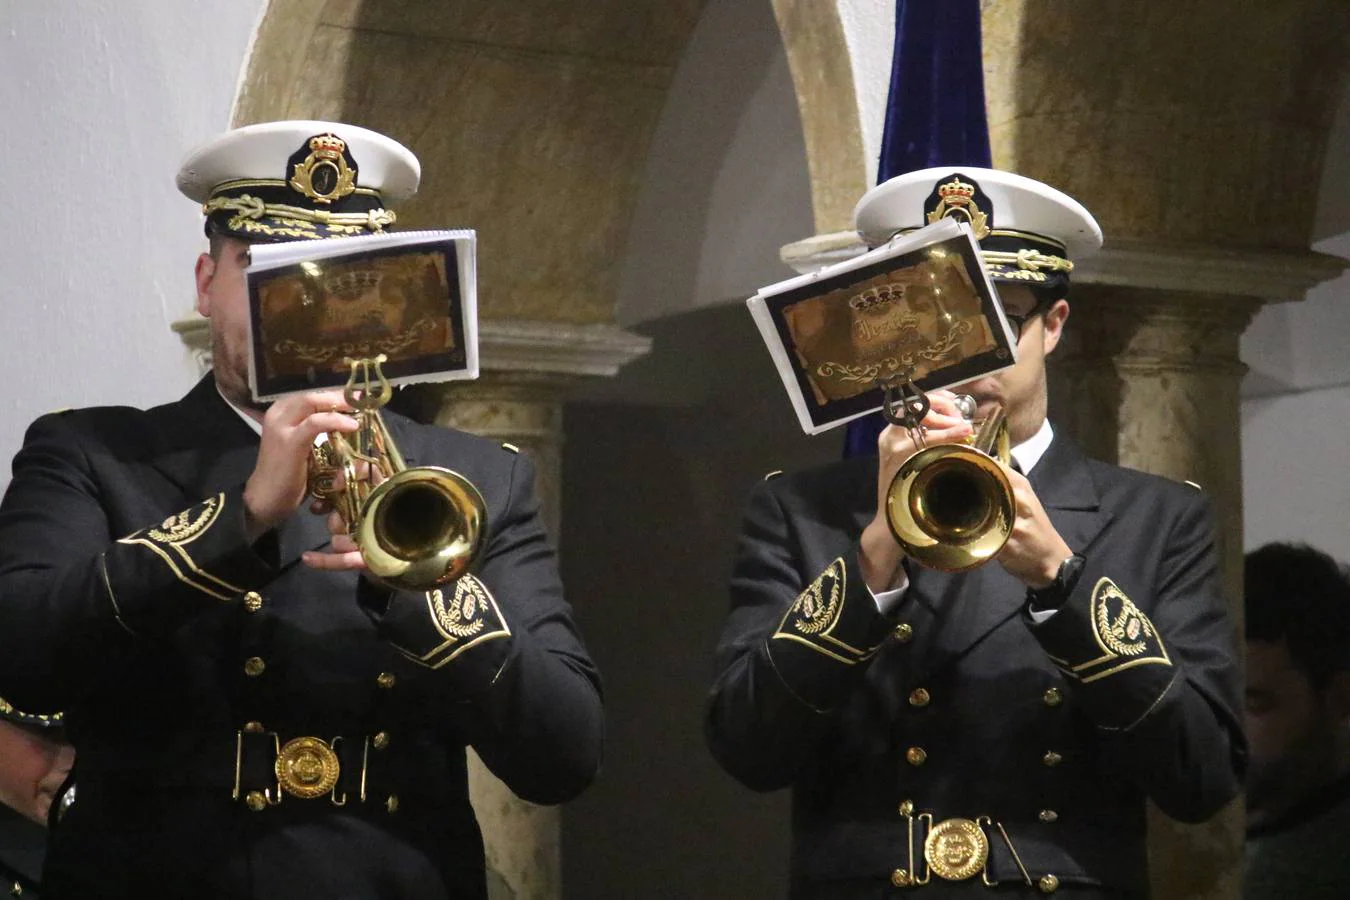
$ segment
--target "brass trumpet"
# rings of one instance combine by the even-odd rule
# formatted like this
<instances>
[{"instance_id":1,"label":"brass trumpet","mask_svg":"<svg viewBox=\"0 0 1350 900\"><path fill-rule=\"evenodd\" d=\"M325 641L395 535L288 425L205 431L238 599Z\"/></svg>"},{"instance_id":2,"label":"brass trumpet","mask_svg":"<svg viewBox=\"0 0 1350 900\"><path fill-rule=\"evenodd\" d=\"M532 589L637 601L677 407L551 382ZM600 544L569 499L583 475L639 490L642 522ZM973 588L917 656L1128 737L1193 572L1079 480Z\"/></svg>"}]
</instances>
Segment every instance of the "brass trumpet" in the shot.
<instances>
[{"instance_id":1,"label":"brass trumpet","mask_svg":"<svg viewBox=\"0 0 1350 900\"><path fill-rule=\"evenodd\" d=\"M392 388L380 368L386 357L382 354L373 358L346 361L352 369L343 396L356 413L359 429L350 435L332 431L311 453L308 488L315 498L328 501L342 517L361 552L370 578L393 589L426 591L465 575L480 555L487 526L486 505L478 489L460 473L434 465L409 468L388 431L380 411L392 396ZM337 473L342 472L343 488L336 488Z\"/></svg>"},{"instance_id":2,"label":"brass trumpet","mask_svg":"<svg viewBox=\"0 0 1350 900\"><path fill-rule=\"evenodd\" d=\"M920 450L902 464L886 493L886 512L889 529L906 554L927 567L955 573L977 567L992 559L1006 543L1017 515L1012 487L1001 465L1008 465L1010 447L1004 410L1000 407L979 425L969 443L937 445ZM974 418L975 400L967 395L959 395L956 401L966 419Z\"/></svg>"}]
</instances>

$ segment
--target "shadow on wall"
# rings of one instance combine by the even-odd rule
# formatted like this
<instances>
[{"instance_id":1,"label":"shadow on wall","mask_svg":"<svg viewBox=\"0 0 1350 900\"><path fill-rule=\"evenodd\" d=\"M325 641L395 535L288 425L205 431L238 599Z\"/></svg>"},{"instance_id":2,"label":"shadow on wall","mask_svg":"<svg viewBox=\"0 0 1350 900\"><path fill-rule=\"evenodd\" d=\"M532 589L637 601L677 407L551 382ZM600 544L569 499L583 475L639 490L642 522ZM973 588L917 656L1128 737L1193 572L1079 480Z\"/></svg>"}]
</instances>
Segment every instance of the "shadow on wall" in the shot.
<instances>
[{"instance_id":1,"label":"shadow on wall","mask_svg":"<svg viewBox=\"0 0 1350 900\"><path fill-rule=\"evenodd\" d=\"M842 434L809 439L801 433L776 374L745 309L736 304L655 320L641 329L654 339L654 352L593 395L568 405L564 422L562 569L569 596L605 680L608 733L605 767L597 784L563 813L564 894L570 898L741 898L785 895L788 848L788 794L756 795L723 773L707 751L702 734L703 705L712 677L712 654L727 607L727 582L745 497L752 485L772 469L794 470L838 458Z\"/></svg>"}]
</instances>

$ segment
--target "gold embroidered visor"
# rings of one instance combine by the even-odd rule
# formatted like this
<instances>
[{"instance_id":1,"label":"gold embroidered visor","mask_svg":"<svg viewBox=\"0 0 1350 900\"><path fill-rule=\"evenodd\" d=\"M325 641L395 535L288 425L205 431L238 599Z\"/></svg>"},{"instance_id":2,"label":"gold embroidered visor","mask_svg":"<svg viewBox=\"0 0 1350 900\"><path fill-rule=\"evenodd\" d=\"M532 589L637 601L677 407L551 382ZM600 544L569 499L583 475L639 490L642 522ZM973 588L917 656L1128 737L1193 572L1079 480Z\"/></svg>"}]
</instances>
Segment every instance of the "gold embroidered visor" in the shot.
<instances>
[{"instance_id":1,"label":"gold embroidered visor","mask_svg":"<svg viewBox=\"0 0 1350 900\"><path fill-rule=\"evenodd\" d=\"M237 178L215 185L203 205L207 234L227 235L251 242L272 242L380 233L395 222L395 213L386 209L380 192L360 182L360 168L347 141L331 131L311 136L285 160L277 160L276 178Z\"/></svg>"},{"instance_id":2,"label":"gold embroidered visor","mask_svg":"<svg viewBox=\"0 0 1350 900\"><path fill-rule=\"evenodd\" d=\"M970 226L991 280L997 283L1024 284L1041 294L1056 297L1065 295L1075 260L1089 257L1102 247L1101 229L1086 208L1065 193L1049 185L1015 173L980 167L949 168L936 167L902 174L870 189L855 208L855 222L862 238L875 247L895 237L950 218Z\"/></svg>"}]
</instances>

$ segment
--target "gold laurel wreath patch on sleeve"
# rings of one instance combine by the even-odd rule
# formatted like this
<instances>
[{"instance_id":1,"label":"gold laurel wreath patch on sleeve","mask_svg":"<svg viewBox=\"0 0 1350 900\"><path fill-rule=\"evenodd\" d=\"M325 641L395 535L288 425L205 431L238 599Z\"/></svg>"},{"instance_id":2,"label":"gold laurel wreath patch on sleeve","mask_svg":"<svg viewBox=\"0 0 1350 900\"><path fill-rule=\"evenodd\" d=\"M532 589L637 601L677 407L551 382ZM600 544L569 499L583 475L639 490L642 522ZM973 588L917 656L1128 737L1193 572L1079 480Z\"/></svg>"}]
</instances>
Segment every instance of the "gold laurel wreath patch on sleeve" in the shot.
<instances>
[{"instance_id":1,"label":"gold laurel wreath patch on sleeve","mask_svg":"<svg viewBox=\"0 0 1350 900\"><path fill-rule=\"evenodd\" d=\"M437 589L428 593L434 619L438 628L447 639L461 640L474 636L484 628L491 601L486 589L473 577L464 577L455 582L452 596L447 603L443 590Z\"/></svg>"},{"instance_id":2,"label":"gold laurel wreath patch on sleeve","mask_svg":"<svg viewBox=\"0 0 1350 900\"><path fill-rule=\"evenodd\" d=\"M1172 666L1170 657L1156 627L1148 617L1111 578L1102 577L1094 587L1091 600L1092 625L1095 641L1104 654L1093 660L1073 667L1072 673L1086 684L1138 665L1151 664Z\"/></svg>"},{"instance_id":3,"label":"gold laurel wreath patch on sleeve","mask_svg":"<svg viewBox=\"0 0 1350 900\"><path fill-rule=\"evenodd\" d=\"M843 561L839 558L800 594L788 613L789 624L797 632L804 635L815 635L827 632L833 625L842 606L842 596L846 581Z\"/></svg>"},{"instance_id":4,"label":"gold laurel wreath patch on sleeve","mask_svg":"<svg viewBox=\"0 0 1350 900\"><path fill-rule=\"evenodd\" d=\"M867 658L876 652L876 648L859 649L835 637L832 633L839 622L845 606L847 586L846 569L843 559L838 557L794 600L770 639L792 641L803 644L833 659L850 665Z\"/></svg>"},{"instance_id":5,"label":"gold laurel wreath patch on sleeve","mask_svg":"<svg viewBox=\"0 0 1350 900\"><path fill-rule=\"evenodd\" d=\"M494 598L486 586L473 575L465 575L443 589L434 589L425 593L429 615L436 630L444 640L428 652L418 654L401 647L395 646L411 660L432 669L439 669L472 647L488 641L510 637L512 632Z\"/></svg>"},{"instance_id":6,"label":"gold laurel wreath patch on sleeve","mask_svg":"<svg viewBox=\"0 0 1350 900\"><path fill-rule=\"evenodd\" d=\"M224 601L228 601L243 593L243 589L206 570L194 559L189 545L206 534L219 519L226 504L224 494L220 493L184 511L168 516L158 525L143 529L118 540L120 544L140 546L150 551L163 562L179 581L203 593Z\"/></svg>"},{"instance_id":7,"label":"gold laurel wreath patch on sleeve","mask_svg":"<svg viewBox=\"0 0 1350 900\"><path fill-rule=\"evenodd\" d=\"M180 512L165 519L158 528L153 527L145 530L145 535L155 542L167 544L182 544L190 542L208 529L219 515L222 497L218 496L207 500L198 507Z\"/></svg>"}]
</instances>

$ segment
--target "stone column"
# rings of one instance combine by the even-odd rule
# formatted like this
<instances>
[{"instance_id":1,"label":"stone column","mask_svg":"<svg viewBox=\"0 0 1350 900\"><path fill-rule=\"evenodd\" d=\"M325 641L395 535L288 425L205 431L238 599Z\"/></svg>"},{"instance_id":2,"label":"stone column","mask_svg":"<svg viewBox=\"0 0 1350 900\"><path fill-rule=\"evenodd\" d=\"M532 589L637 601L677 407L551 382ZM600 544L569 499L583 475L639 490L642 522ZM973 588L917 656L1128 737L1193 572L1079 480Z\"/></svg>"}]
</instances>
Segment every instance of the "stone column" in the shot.
<instances>
[{"instance_id":1,"label":"stone column","mask_svg":"<svg viewBox=\"0 0 1350 900\"><path fill-rule=\"evenodd\" d=\"M649 351L650 340L612 326L520 321L480 321L481 377L475 381L412 386L406 407L416 418L512 444L531 456L536 470L536 487L555 546L560 532L560 484L563 404L570 387L583 377L612 377L622 366ZM490 900L556 900L561 894L560 815L557 807L540 807L519 799L469 751L469 794L484 836ZM206 370L210 365L209 333L206 320L193 316L172 325Z\"/></svg>"},{"instance_id":2,"label":"stone column","mask_svg":"<svg viewBox=\"0 0 1350 900\"><path fill-rule=\"evenodd\" d=\"M606 325L577 326L559 323L486 321L479 324L484 374L476 381L424 386L422 419L512 444L531 456L536 466L536 487L555 545L560 531L560 511L563 402L570 386L581 376L613 376L621 366L647 352L651 341ZM471 800L485 837L490 900L547 900L561 896L560 814L557 807L539 807L518 798L469 751L469 783Z\"/></svg>"},{"instance_id":3,"label":"stone column","mask_svg":"<svg viewBox=\"0 0 1350 900\"><path fill-rule=\"evenodd\" d=\"M1090 286L1075 290L1070 332L1077 338L1058 362L1051 382L1058 387L1051 409L1093 456L1197 485L1214 505L1223 586L1235 629L1240 632L1242 621L1242 519L1239 384L1245 368L1238 359L1239 339L1261 301L1250 298L1159 292L1130 288ZM1155 898L1240 897L1241 891L1242 803L1238 800L1221 814L1201 825L1181 825L1149 805L1149 853Z\"/></svg>"},{"instance_id":4,"label":"stone column","mask_svg":"<svg viewBox=\"0 0 1350 900\"><path fill-rule=\"evenodd\" d=\"M1086 282L1071 289L1071 315L1064 342L1052 360L1051 411L1094 457L1198 485L1213 505L1223 586L1239 640L1243 618L1242 597L1243 523L1239 384L1246 368L1239 358L1240 337L1262 302L1301 298L1311 286L1340 274L1344 261L1314 254L1269 252L1163 251L1126 241L1084 264L1074 276ZM1183 826L1150 807L1149 846L1153 896L1159 900L1190 898L1235 898L1241 895L1243 808L1240 799L1207 823Z\"/></svg>"}]
</instances>

